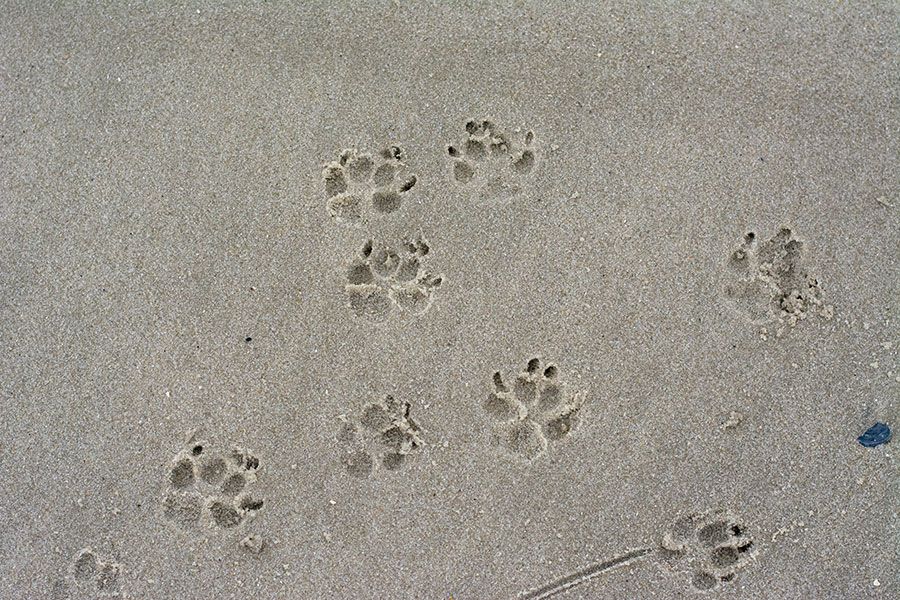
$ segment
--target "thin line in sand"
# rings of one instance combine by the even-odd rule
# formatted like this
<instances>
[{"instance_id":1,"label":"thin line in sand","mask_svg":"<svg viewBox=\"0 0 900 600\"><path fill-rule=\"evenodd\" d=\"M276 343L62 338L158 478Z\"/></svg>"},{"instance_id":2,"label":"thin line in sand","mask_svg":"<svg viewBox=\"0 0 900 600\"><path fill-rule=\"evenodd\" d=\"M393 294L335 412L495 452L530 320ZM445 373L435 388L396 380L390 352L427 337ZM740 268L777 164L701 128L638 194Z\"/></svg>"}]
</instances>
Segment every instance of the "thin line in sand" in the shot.
<instances>
[{"instance_id":1,"label":"thin line in sand","mask_svg":"<svg viewBox=\"0 0 900 600\"><path fill-rule=\"evenodd\" d=\"M586 582L603 573L641 558L652 552L654 548L641 548L590 566L551 582L539 588L524 592L517 597L521 600L540 600L549 598L569 589Z\"/></svg>"}]
</instances>

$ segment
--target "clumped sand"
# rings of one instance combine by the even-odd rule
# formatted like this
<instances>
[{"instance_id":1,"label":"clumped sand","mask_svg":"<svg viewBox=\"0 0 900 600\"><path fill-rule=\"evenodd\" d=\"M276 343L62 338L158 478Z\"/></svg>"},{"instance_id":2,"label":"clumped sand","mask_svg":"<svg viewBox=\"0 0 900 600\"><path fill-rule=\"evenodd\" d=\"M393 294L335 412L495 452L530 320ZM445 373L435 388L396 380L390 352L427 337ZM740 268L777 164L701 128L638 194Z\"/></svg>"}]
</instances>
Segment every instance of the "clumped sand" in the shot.
<instances>
[{"instance_id":1,"label":"clumped sand","mask_svg":"<svg viewBox=\"0 0 900 600\"><path fill-rule=\"evenodd\" d=\"M900 595L900 492L895 442L865 448L855 439L877 421L897 428L900 381L900 197L898 191L900 16L896 3L689 6L684 3L416 3L268 3L247 7L160 3L141 7L5 2L0 40L0 386L3 408L0 448L0 598L167 600L341 598L894 598Z\"/></svg>"}]
</instances>

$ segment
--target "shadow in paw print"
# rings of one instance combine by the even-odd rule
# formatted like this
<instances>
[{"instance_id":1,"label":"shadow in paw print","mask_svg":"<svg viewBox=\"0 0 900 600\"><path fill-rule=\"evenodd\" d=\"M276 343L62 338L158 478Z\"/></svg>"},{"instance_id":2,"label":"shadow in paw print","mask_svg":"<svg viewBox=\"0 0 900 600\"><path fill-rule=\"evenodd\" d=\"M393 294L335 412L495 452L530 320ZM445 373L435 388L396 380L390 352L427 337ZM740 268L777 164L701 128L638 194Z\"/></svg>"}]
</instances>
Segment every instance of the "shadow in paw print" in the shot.
<instances>
[{"instance_id":1,"label":"shadow in paw print","mask_svg":"<svg viewBox=\"0 0 900 600\"><path fill-rule=\"evenodd\" d=\"M418 179L403 161L403 152L398 146L391 146L374 156L368 153L360 153L353 149L344 150L338 158L325 166L322 177L328 211L335 221L348 224L357 224L363 221L370 215L388 215L400 209L404 199L417 183Z\"/></svg>"},{"instance_id":2,"label":"shadow in paw print","mask_svg":"<svg viewBox=\"0 0 900 600\"><path fill-rule=\"evenodd\" d=\"M817 279L810 274L803 261L804 243L794 237L793 231L787 227L781 227L770 240L759 243L755 232L746 232L740 245L731 252L726 261L726 281L723 286L723 294L728 303L737 311L756 325L779 323L778 335L784 332L786 327L792 327L809 316L815 315L828 319L832 318L833 309L824 303L822 290Z\"/></svg>"},{"instance_id":3,"label":"shadow in paw print","mask_svg":"<svg viewBox=\"0 0 900 600\"><path fill-rule=\"evenodd\" d=\"M387 396L383 399L366 405L357 420L342 417L336 437L340 446L341 462L346 472L353 476L363 478L368 477L379 467L389 471L399 471L408 461L409 456L423 445L420 428L410 414L411 405L407 402L397 400L392 396Z\"/></svg>"},{"instance_id":4,"label":"shadow in paw print","mask_svg":"<svg viewBox=\"0 0 900 600\"><path fill-rule=\"evenodd\" d=\"M690 515L677 520L663 537L660 550L661 557L670 567L687 575L695 589L701 591L707 591L734 580L738 572L749 564L755 557L754 543L746 528L736 516L726 511L714 511L706 513Z\"/></svg>"},{"instance_id":5,"label":"shadow in paw print","mask_svg":"<svg viewBox=\"0 0 900 600\"><path fill-rule=\"evenodd\" d=\"M184 527L189 527L199 523L203 514L203 498L197 491L191 491L187 492L169 492L165 497L163 502L164 514L167 519Z\"/></svg>"},{"instance_id":6,"label":"shadow in paw print","mask_svg":"<svg viewBox=\"0 0 900 600\"><path fill-rule=\"evenodd\" d=\"M398 248L375 244L373 240L366 241L347 267L345 289L349 307L356 316L377 322L383 322L389 317L392 311L405 312L415 315L423 315L431 306L434 293L443 283L443 275L430 275L423 264L431 248L421 235L414 239L405 241Z\"/></svg>"},{"instance_id":7,"label":"shadow in paw print","mask_svg":"<svg viewBox=\"0 0 900 600\"><path fill-rule=\"evenodd\" d=\"M519 142L513 142L510 136L489 119L469 120L465 125L465 133L460 144L450 144L446 149L452 165L452 176L454 181L467 187L478 188L479 198L486 201L508 199L520 193L522 179L533 171L537 160L533 131L526 131Z\"/></svg>"},{"instance_id":8,"label":"shadow in paw print","mask_svg":"<svg viewBox=\"0 0 900 600\"><path fill-rule=\"evenodd\" d=\"M192 443L173 459L168 474L168 485L162 500L163 514L167 520L184 528L196 528L205 519L215 527L225 529L236 527L263 507L263 501L252 497L250 488L256 481L256 474L260 465L258 458L242 449L233 448L225 452L212 452L205 443Z\"/></svg>"},{"instance_id":9,"label":"shadow in paw print","mask_svg":"<svg viewBox=\"0 0 900 600\"><path fill-rule=\"evenodd\" d=\"M543 368L539 358L533 358L528 361L524 370L517 375L511 386L505 383L500 372L495 372L492 377L492 390L481 406L492 422L492 438L494 442L514 455L533 460L545 453L550 445L567 437L577 426L584 401L584 394L579 392L568 398L564 392L564 385L559 381L559 368L552 364Z\"/></svg>"},{"instance_id":10,"label":"shadow in paw print","mask_svg":"<svg viewBox=\"0 0 900 600\"><path fill-rule=\"evenodd\" d=\"M73 590L79 597L85 594L89 596L114 597L121 592L122 584L120 579L122 565L112 561L100 558L92 548L83 548L74 558L71 565L70 576L75 588L71 588L63 581L53 586L54 597L71 597Z\"/></svg>"}]
</instances>

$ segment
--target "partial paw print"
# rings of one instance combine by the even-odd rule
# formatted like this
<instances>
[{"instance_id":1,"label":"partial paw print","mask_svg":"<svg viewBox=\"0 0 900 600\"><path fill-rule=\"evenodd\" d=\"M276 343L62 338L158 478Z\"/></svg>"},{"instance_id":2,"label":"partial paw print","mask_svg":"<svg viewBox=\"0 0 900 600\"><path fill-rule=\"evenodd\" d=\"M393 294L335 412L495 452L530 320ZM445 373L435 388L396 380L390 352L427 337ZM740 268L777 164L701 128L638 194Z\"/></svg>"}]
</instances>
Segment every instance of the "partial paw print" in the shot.
<instances>
[{"instance_id":1,"label":"partial paw print","mask_svg":"<svg viewBox=\"0 0 900 600\"><path fill-rule=\"evenodd\" d=\"M423 445L420 428L410 414L410 404L388 395L384 399L368 404L356 420L341 415L341 423L336 438L341 447L341 462L347 472L353 476L363 478L367 477L380 467L390 471L398 471L408 462L408 457Z\"/></svg>"},{"instance_id":2,"label":"partial paw print","mask_svg":"<svg viewBox=\"0 0 900 600\"><path fill-rule=\"evenodd\" d=\"M505 200L521 192L523 178L532 172L536 164L537 156L534 144L534 134L531 130L522 134L520 140L514 140L491 121L484 119L479 121L469 120L465 125L465 134L460 144L448 146L447 150L452 162L452 177L457 183L476 188L482 200Z\"/></svg>"},{"instance_id":3,"label":"partial paw print","mask_svg":"<svg viewBox=\"0 0 900 600\"><path fill-rule=\"evenodd\" d=\"M586 395L581 391L570 396L565 393L565 385L561 382L557 366L551 364L543 367L539 358L532 358L521 373L517 375L511 388L505 384L500 372L494 372L492 384L493 389L483 404L484 411L493 422L493 441L513 454L529 460L534 460L545 452L549 445L564 439L577 427Z\"/></svg>"},{"instance_id":4,"label":"partial paw print","mask_svg":"<svg viewBox=\"0 0 900 600\"><path fill-rule=\"evenodd\" d=\"M719 510L700 514L689 515L676 521L661 541L661 558L671 568L688 576L694 588L700 591L708 591L733 580L739 571L748 565L757 556L753 540L744 524L734 515L726 511Z\"/></svg>"},{"instance_id":5,"label":"partial paw print","mask_svg":"<svg viewBox=\"0 0 900 600\"><path fill-rule=\"evenodd\" d=\"M803 261L803 242L795 238L790 228L782 227L773 237L759 244L755 232L747 232L740 245L730 254L727 263L733 279L724 285L724 295L733 306L755 324L761 326L777 323L776 336L783 335L786 326L792 327L811 315L817 315L830 320L833 315L833 307L825 305L820 284L808 271ZM768 334L766 329L762 329L764 337Z\"/></svg>"},{"instance_id":6,"label":"partial paw print","mask_svg":"<svg viewBox=\"0 0 900 600\"><path fill-rule=\"evenodd\" d=\"M669 569L686 576L696 591L706 592L733 581L737 574L755 558L756 553L751 535L737 517L727 511L718 510L678 519L664 535L658 546L634 548L614 556L604 557L587 566L519 594L520 600L541 600L555 596L584 584L606 573L643 560L654 559Z\"/></svg>"},{"instance_id":7,"label":"partial paw print","mask_svg":"<svg viewBox=\"0 0 900 600\"><path fill-rule=\"evenodd\" d=\"M114 561L99 556L91 547L81 549L72 560L67 577L58 579L52 587L50 597L54 600L69 600L102 598L106 600L126 600L129 596L123 591L122 572L122 565Z\"/></svg>"},{"instance_id":8,"label":"partial paw print","mask_svg":"<svg viewBox=\"0 0 900 600\"><path fill-rule=\"evenodd\" d=\"M192 441L187 448L175 456L168 470L168 480L163 501L163 513L167 519L185 528L192 528L204 523L211 527L226 529L235 527L255 515L262 507L265 502L252 493L260 463L258 459L242 449L234 448L225 452L214 452L204 442Z\"/></svg>"},{"instance_id":9,"label":"partial paw print","mask_svg":"<svg viewBox=\"0 0 900 600\"><path fill-rule=\"evenodd\" d=\"M402 148L391 146L374 156L368 153L360 153L353 149L343 150L337 160L329 163L324 167L323 178L327 208L331 216L339 223L356 224L368 219L371 214L385 215L396 212L401 206L406 195L417 184L417 176L410 171L404 160Z\"/></svg>"},{"instance_id":10,"label":"partial paw print","mask_svg":"<svg viewBox=\"0 0 900 600\"><path fill-rule=\"evenodd\" d=\"M442 285L443 275L431 275L425 270L423 263L430 250L429 245L421 235L414 239L403 242L399 248L376 244L371 240L367 241L348 266L345 290L350 308L356 315L375 321L384 321L394 309L416 315L424 314L431 307L434 291Z\"/></svg>"}]
</instances>

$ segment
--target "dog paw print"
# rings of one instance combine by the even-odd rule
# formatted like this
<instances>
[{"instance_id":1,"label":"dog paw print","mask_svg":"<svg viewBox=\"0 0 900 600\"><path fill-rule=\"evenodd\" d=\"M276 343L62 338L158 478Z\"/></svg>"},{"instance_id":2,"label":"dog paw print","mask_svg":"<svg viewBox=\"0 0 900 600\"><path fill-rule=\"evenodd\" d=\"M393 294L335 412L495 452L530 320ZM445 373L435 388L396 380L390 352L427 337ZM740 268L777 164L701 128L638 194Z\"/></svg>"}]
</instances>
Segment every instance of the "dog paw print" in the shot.
<instances>
[{"instance_id":1,"label":"dog paw print","mask_svg":"<svg viewBox=\"0 0 900 600\"><path fill-rule=\"evenodd\" d=\"M396 146L391 146L375 155L357 152L354 148L341 151L338 159L327 164L322 173L327 208L330 214L338 223L355 224L367 219L372 214L389 214L398 211L407 193L417 184L417 176L411 172L403 159L403 150Z\"/></svg>"},{"instance_id":2,"label":"dog paw print","mask_svg":"<svg viewBox=\"0 0 900 600\"><path fill-rule=\"evenodd\" d=\"M236 527L261 509L265 502L252 493L260 463L257 458L241 449L235 448L225 452L215 452L201 442L194 442L176 456L169 467L167 487L163 502L163 511L167 519L185 528L193 527L205 522L213 527L224 529Z\"/></svg>"},{"instance_id":3,"label":"dog paw print","mask_svg":"<svg viewBox=\"0 0 900 600\"><path fill-rule=\"evenodd\" d=\"M722 510L699 514L695 514L679 519L663 537L660 545L663 558L671 568L686 575L695 589L702 591L708 591L733 580L739 571L748 565L757 556L753 540L744 524L733 514Z\"/></svg>"},{"instance_id":4,"label":"dog paw print","mask_svg":"<svg viewBox=\"0 0 900 600\"><path fill-rule=\"evenodd\" d=\"M492 389L483 405L484 411L493 422L492 437L494 442L513 454L529 460L534 460L545 452L548 446L568 437L578 424L585 397L583 391L568 397L560 379L558 367L552 364L543 367L539 358L532 358L521 373L517 375L511 387L504 383L500 371L493 374Z\"/></svg>"},{"instance_id":5,"label":"dog paw print","mask_svg":"<svg viewBox=\"0 0 900 600\"><path fill-rule=\"evenodd\" d=\"M388 394L384 399L370 403L364 408L358 419L352 419L342 415L340 426L336 438L341 447L341 463L349 475L361 478L367 477L378 468L383 468L389 471L398 471L409 461L408 457L423 445L420 427L410 415L410 404L405 401L399 401Z\"/></svg>"},{"instance_id":6,"label":"dog paw print","mask_svg":"<svg viewBox=\"0 0 900 600\"><path fill-rule=\"evenodd\" d=\"M452 163L452 177L457 183L478 189L482 200L505 199L520 193L523 177L531 173L535 167L537 156L534 144L534 132L526 131L519 140L514 141L506 132L502 131L490 120L484 119L479 121L470 119L465 125L465 133L461 143L448 145L447 151Z\"/></svg>"},{"instance_id":7,"label":"dog paw print","mask_svg":"<svg viewBox=\"0 0 900 600\"><path fill-rule=\"evenodd\" d=\"M415 239L406 241L398 248L375 244L372 240L367 241L347 268L345 290L349 306L355 315L375 321L384 321L394 309L420 316L431 307L434 291L442 284L443 276L429 274L422 265L431 248L422 236Z\"/></svg>"},{"instance_id":8,"label":"dog paw print","mask_svg":"<svg viewBox=\"0 0 900 600\"><path fill-rule=\"evenodd\" d=\"M68 577L61 578L55 581L50 591L50 597L54 600L89 598L101 598L111 600L128 598L123 589L122 576L122 565L114 561L101 557L93 548L88 547L79 551L73 559L69 568Z\"/></svg>"},{"instance_id":9,"label":"dog paw print","mask_svg":"<svg viewBox=\"0 0 900 600\"><path fill-rule=\"evenodd\" d=\"M732 252L727 261L730 277L724 288L724 296L730 304L756 325L764 325L775 322L779 323L778 335L784 332L784 324L792 327L813 314L829 319L833 316L833 308L825 305L820 284L808 271L803 261L804 247L803 241L794 238L791 228L782 227L773 237L762 243L758 243L756 232L748 232L740 243Z\"/></svg>"},{"instance_id":10,"label":"dog paw print","mask_svg":"<svg viewBox=\"0 0 900 600\"><path fill-rule=\"evenodd\" d=\"M673 572L686 577L696 591L707 592L734 580L738 572L749 564L756 556L752 538L743 523L734 515L726 511L711 511L701 514L694 514L678 519L664 534L658 545L633 548L614 556L600 557L592 564L525 591L517 596L522 600L539 600L557 596L611 571L652 557L655 562Z\"/></svg>"}]
</instances>

